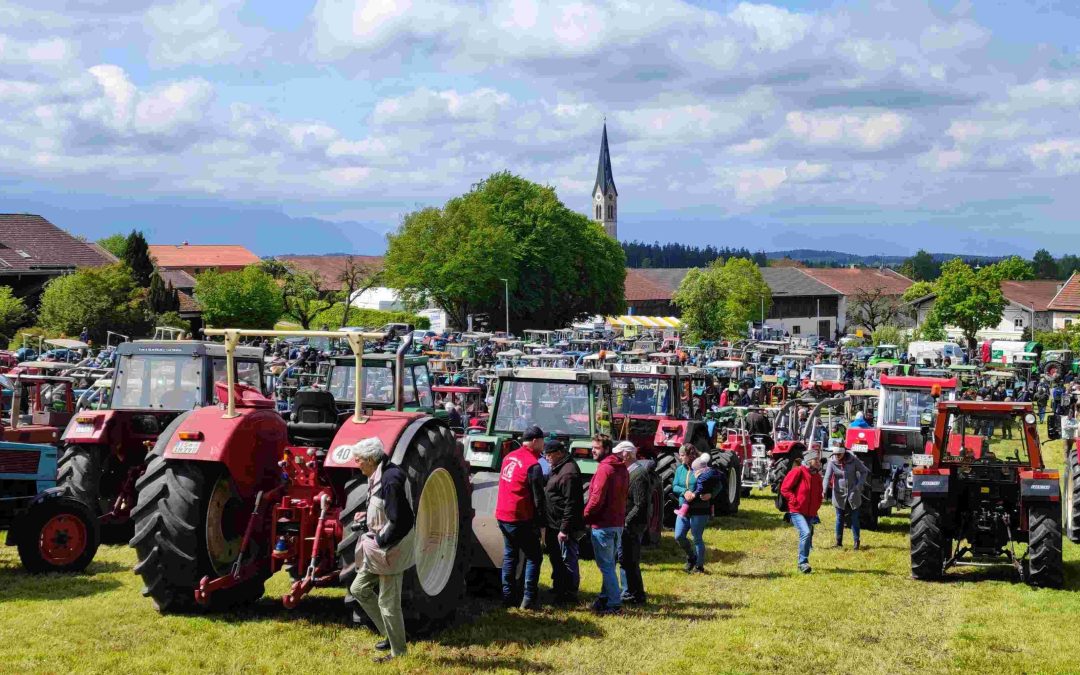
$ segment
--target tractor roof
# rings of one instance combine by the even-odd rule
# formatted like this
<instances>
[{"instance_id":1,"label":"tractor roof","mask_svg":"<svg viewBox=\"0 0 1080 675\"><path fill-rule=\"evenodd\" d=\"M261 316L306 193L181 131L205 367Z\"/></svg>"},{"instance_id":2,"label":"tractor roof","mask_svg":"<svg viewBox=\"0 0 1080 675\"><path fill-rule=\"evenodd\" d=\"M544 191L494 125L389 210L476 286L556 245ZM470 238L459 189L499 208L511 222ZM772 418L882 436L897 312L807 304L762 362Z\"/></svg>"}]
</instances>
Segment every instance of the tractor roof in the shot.
<instances>
[{"instance_id":1,"label":"tractor roof","mask_svg":"<svg viewBox=\"0 0 1080 675\"><path fill-rule=\"evenodd\" d=\"M135 355L165 355L204 356L225 357L225 349L224 344L204 341L182 340L136 340L136 341L120 343L116 349L116 354L120 356ZM238 346L235 350L235 357L244 359L251 358L262 359L265 353L261 348L253 347Z\"/></svg>"},{"instance_id":2,"label":"tractor roof","mask_svg":"<svg viewBox=\"0 0 1080 675\"><path fill-rule=\"evenodd\" d=\"M959 401L943 401L938 403L938 412L967 413L974 413L987 412L992 413L1015 412L1033 412L1033 402L1003 402L981 401Z\"/></svg>"},{"instance_id":3,"label":"tractor roof","mask_svg":"<svg viewBox=\"0 0 1080 675\"><path fill-rule=\"evenodd\" d=\"M379 365L394 362L396 357L391 353L365 353L363 358L365 365ZM423 365L429 362L429 356L405 355L404 362L405 366ZM331 358L335 364L340 365L353 366L355 363L355 357L350 354L345 355L336 355ZM460 359L441 359L444 360L455 360L460 361Z\"/></svg>"},{"instance_id":4,"label":"tractor roof","mask_svg":"<svg viewBox=\"0 0 1080 675\"><path fill-rule=\"evenodd\" d=\"M605 370L575 370L559 368L547 368L520 367L516 368L496 368L496 375L501 379L525 380L567 382L610 382L610 373Z\"/></svg>"},{"instance_id":5,"label":"tractor roof","mask_svg":"<svg viewBox=\"0 0 1080 675\"><path fill-rule=\"evenodd\" d=\"M882 375L880 381L883 386L888 386L900 388L918 388L929 389L936 385L941 387L942 390L955 389L958 383L956 378L945 378L910 376Z\"/></svg>"}]
</instances>

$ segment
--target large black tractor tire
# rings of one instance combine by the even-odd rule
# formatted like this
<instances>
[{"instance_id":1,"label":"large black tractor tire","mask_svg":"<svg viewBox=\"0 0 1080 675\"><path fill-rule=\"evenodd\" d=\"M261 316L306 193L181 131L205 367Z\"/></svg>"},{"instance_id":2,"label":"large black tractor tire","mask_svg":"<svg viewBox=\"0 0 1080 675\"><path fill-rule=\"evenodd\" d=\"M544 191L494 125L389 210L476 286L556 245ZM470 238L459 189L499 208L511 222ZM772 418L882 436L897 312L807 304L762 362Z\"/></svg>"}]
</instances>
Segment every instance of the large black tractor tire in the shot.
<instances>
[{"instance_id":1,"label":"large black tractor tire","mask_svg":"<svg viewBox=\"0 0 1080 675\"><path fill-rule=\"evenodd\" d=\"M138 561L134 569L144 580L143 595L151 599L156 609L163 614L195 610L194 592L203 576L217 577L227 572L239 550L247 515L252 507L236 496L230 478L222 466L211 463L169 460L157 455L138 482L139 498L133 513L135 533L130 543L136 550ZM267 567L265 575L258 575L231 589L213 594L208 609L215 610L255 601L263 595L265 579L270 575ZM245 562L259 556L259 544L254 541L249 545Z\"/></svg>"},{"instance_id":2,"label":"large black tractor tire","mask_svg":"<svg viewBox=\"0 0 1080 675\"><path fill-rule=\"evenodd\" d=\"M677 456L673 454L664 454L657 459L656 472L660 480L662 497L662 524L666 527L674 527L675 517L674 513L678 506L678 498L673 493L674 478L678 464Z\"/></svg>"},{"instance_id":3,"label":"large black tractor tire","mask_svg":"<svg viewBox=\"0 0 1080 675\"><path fill-rule=\"evenodd\" d=\"M69 494L89 507L96 516L111 510L112 504L100 498L100 483L105 463L107 448L99 445L66 445L60 455L57 472L57 487L66 487Z\"/></svg>"},{"instance_id":4,"label":"large black tractor tire","mask_svg":"<svg viewBox=\"0 0 1080 675\"><path fill-rule=\"evenodd\" d=\"M859 519L860 529L874 531L879 529L879 516L881 515L878 505L882 495L873 492L868 488L864 490L859 510Z\"/></svg>"},{"instance_id":5,"label":"large black tractor tire","mask_svg":"<svg viewBox=\"0 0 1080 675\"><path fill-rule=\"evenodd\" d=\"M772 490L774 494L779 494L780 487L790 471L795 467L797 462L801 460L803 454L794 452L778 457L769 469L768 478Z\"/></svg>"},{"instance_id":6,"label":"large black tractor tire","mask_svg":"<svg viewBox=\"0 0 1080 675\"><path fill-rule=\"evenodd\" d=\"M718 451L715 457L711 458L710 464L720 475L722 489L713 506L714 515L734 515L738 513L741 500L741 463L739 458L734 452L726 451Z\"/></svg>"},{"instance_id":7,"label":"large black tractor tire","mask_svg":"<svg viewBox=\"0 0 1080 675\"><path fill-rule=\"evenodd\" d=\"M937 503L916 497L912 508L910 534L909 533L912 577L918 580L934 581L942 578L949 547L949 540L943 528L941 506Z\"/></svg>"},{"instance_id":8,"label":"large black tractor tire","mask_svg":"<svg viewBox=\"0 0 1080 675\"><path fill-rule=\"evenodd\" d=\"M83 571L94 558L100 542L100 534L96 517L84 503L71 497L64 496L34 503L20 518L24 519L18 525L18 552L24 568L30 573L74 573Z\"/></svg>"},{"instance_id":9,"label":"large black tractor tire","mask_svg":"<svg viewBox=\"0 0 1080 675\"><path fill-rule=\"evenodd\" d=\"M1028 541L1027 580L1032 586L1054 588L1061 588L1064 583L1064 569L1062 548L1061 511L1059 505L1055 503L1028 504Z\"/></svg>"},{"instance_id":10,"label":"large black tractor tire","mask_svg":"<svg viewBox=\"0 0 1080 675\"><path fill-rule=\"evenodd\" d=\"M1058 361L1049 361L1043 364L1042 371L1044 374L1050 377L1059 376L1063 373L1063 364Z\"/></svg>"},{"instance_id":11,"label":"large black tractor tire","mask_svg":"<svg viewBox=\"0 0 1080 675\"><path fill-rule=\"evenodd\" d=\"M1064 523L1066 536L1074 543L1080 543L1080 457L1075 447L1066 458L1062 496L1064 503Z\"/></svg>"},{"instance_id":12,"label":"large black tractor tire","mask_svg":"<svg viewBox=\"0 0 1080 675\"><path fill-rule=\"evenodd\" d=\"M473 513L468 488L467 466L453 434L445 424L430 419L406 430L392 456L405 472L408 482L408 492L415 516L414 544L416 548L415 565L405 572L402 589L402 607L408 632L413 636L428 633L450 621L463 600L471 562ZM371 624L348 588L356 576L355 548L362 530L353 526L355 513L366 513L369 495L365 477L358 475L346 484L346 503L340 515L344 534L338 550L342 581L346 586L345 602L355 623Z\"/></svg>"},{"instance_id":13,"label":"large black tractor tire","mask_svg":"<svg viewBox=\"0 0 1080 675\"><path fill-rule=\"evenodd\" d=\"M647 546L654 546L659 544L662 537L664 501L663 485L654 465L650 468L649 477L649 486L650 518L642 538L642 545Z\"/></svg>"}]
</instances>

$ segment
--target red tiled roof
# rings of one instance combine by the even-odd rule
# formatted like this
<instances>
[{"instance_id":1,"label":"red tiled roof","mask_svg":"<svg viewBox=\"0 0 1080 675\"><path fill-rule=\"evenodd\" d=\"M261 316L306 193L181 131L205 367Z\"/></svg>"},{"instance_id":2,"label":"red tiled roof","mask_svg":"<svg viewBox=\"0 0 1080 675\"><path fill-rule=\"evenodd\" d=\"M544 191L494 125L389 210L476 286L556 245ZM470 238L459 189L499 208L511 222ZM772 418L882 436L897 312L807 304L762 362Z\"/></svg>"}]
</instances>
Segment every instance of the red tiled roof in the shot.
<instances>
[{"instance_id":1,"label":"red tiled roof","mask_svg":"<svg viewBox=\"0 0 1080 675\"><path fill-rule=\"evenodd\" d=\"M241 245L192 245L188 244L172 245L149 245L149 253L159 267L163 269L193 267L225 267L246 266L260 262L260 258Z\"/></svg>"},{"instance_id":2,"label":"red tiled roof","mask_svg":"<svg viewBox=\"0 0 1080 675\"><path fill-rule=\"evenodd\" d=\"M95 244L84 242L66 232L39 215L25 214L0 214L0 273L101 266L117 262L116 258Z\"/></svg>"},{"instance_id":3,"label":"red tiled roof","mask_svg":"<svg viewBox=\"0 0 1080 675\"><path fill-rule=\"evenodd\" d=\"M201 313L201 307L194 298L193 296L181 291L178 292L179 302L179 313Z\"/></svg>"},{"instance_id":4,"label":"red tiled roof","mask_svg":"<svg viewBox=\"0 0 1080 675\"><path fill-rule=\"evenodd\" d=\"M1062 311L1075 311L1080 312L1080 275L1074 272L1057 293L1048 306L1049 310Z\"/></svg>"},{"instance_id":5,"label":"red tiled roof","mask_svg":"<svg viewBox=\"0 0 1080 675\"><path fill-rule=\"evenodd\" d=\"M846 296L853 296L859 291L882 291L885 295L900 296L912 285L913 281L891 269L855 268L817 269L806 268L801 271Z\"/></svg>"},{"instance_id":6,"label":"red tiled roof","mask_svg":"<svg viewBox=\"0 0 1080 675\"><path fill-rule=\"evenodd\" d=\"M287 255L277 256L278 260L295 270L314 273L320 278L320 291L337 291L341 290L340 278L345 269L349 255ZM381 270L383 266L383 256L371 256L353 255L353 264L364 270L365 274L370 275Z\"/></svg>"},{"instance_id":7,"label":"red tiled roof","mask_svg":"<svg viewBox=\"0 0 1080 675\"><path fill-rule=\"evenodd\" d=\"M194 287L195 283L195 278L183 270L178 269L166 270L159 270L159 275L166 284L171 283L174 288L179 289L190 289Z\"/></svg>"},{"instance_id":8,"label":"red tiled roof","mask_svg":"<svg viewBox=\"0 0 1080 675\"><path fill-rule=\"evenodd\" d=\"M1007 280L1001 282L1001 290L1006 299L1025 308L1032 308L1038 312L1048 311L1050 302L1058 292L1062 282L1054 280L1038 280L1016 281Z\"/></svg>"},{"instance_id":9,"label":"red tiled roof","mask_svg":"<svg viewBox=\"0 0 1080 675\"><path fill-rule=\"evenodd\" d=\"M652 279L648 273L641 269L632 268L627 270L625 282L625 300L629 302L664 300L670 300L672 296L672 290Z\"/></svg>"}]
</instances>

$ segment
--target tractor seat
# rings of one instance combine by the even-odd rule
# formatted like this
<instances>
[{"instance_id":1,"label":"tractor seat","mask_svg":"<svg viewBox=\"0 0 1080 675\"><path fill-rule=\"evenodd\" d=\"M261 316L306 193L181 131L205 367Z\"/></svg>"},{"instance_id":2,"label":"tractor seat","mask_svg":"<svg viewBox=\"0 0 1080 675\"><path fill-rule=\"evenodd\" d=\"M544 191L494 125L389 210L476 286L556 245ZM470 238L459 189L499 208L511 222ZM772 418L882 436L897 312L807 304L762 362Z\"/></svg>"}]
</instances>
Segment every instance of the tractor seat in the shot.
<instances>
[{"instance_id":1,"label":"tractor seat","mask_svg":"<svg viewBox=\"0 0 1080 675\"><path fill-rule=\"evenodd\" d=\"M324 390L300 390L294 396L287 424L291 444L328 449L338 429L338 411L333 394Z\"/></svg>"}]
</instances>

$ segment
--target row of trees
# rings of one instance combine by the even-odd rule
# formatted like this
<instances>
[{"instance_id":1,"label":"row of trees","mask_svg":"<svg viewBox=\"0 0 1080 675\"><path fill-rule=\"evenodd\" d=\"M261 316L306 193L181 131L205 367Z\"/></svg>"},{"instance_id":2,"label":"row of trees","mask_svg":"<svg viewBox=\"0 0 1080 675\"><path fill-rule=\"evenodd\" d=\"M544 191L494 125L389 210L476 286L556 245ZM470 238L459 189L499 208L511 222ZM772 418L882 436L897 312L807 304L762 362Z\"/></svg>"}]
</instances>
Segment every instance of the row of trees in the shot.
<instances>
[{"instance_id":1,"label":"row of trees","mask_svg":"<svg viewBox=\"0 0 1080 675\"><path fill-rule=\"evenodd\" d=\"M748 322L758 320L763 310L767 313L772 303L771 292L760 271L759 265L753 260L744 257L713 260L707 267L691 269L673 295L673 301L680 310L683 321L692 339L713 340L745 336Z\"/></svg>"},{"instance_id":2,"label":"row of trees","mask_svg":"<svg viewBox=\"0 0 1080 675\"><path fill-rule=\"evenodd\" d=\"M666 243L654 242L650 244L638 241L621 243L626 257L627 266L631 268L680 268L703 267L710 265L715 260L725 261L730 258L745 258L753 260L758 266L765 267L768 262L766 255L763 251L753 253L745 248L716 247L709 245L702 247L676 243Z\"/></svg>"},{"instance_id":3,"label":"row of trees","mask_svg":"<svg viewBox=\"0 0 1080 675\"><path fill-rule=\"evenodd\" d=\"M1074 272L1080 269L1080 256L1067 254L1056 259L1045 249L1038 249L1030 261L1016 256L1007 258L1013 274L1012 279L1021 280L1037 279L1058 280L1066 279ZM919 250L916 254L904 261L897 271L916 281L931 282L936 280L943 272L946 261L939 260L925 250ZM977 270L1001 264L1002 260L996 262L974 258L964 258L965 263Z\"/></svg>"}]
</instances>

